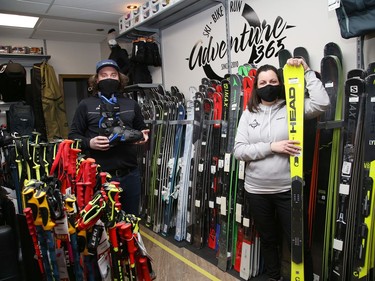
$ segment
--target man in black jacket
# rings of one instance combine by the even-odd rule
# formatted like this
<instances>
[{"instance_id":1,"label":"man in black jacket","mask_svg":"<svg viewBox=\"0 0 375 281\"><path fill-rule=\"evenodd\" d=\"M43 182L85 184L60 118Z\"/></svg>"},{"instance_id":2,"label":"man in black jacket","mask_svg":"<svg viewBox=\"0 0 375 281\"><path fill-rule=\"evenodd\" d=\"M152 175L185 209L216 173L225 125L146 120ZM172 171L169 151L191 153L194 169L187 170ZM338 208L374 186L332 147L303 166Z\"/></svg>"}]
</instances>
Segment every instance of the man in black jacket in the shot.
<instances>
[{"instance_id":1,"label":"man in black jacket","mask_svg":"<svg viewBox=\"0 0 375 281\"><path fill-rule=\"evenodd\" d=\"M81 101L76 110L72 123L69 135L69 139L82 139L82 150L88 157L92 157L101 166L102 170L110 173L113 180L120 182L120 185L123 190L120 197L122 208L126 213L138 215L141 189L141 184L139 171L137 167L137 150L136 145L147 143L149 130L146 128L140 107L136 101L123 96L122 91L128 80L126 76L119 72L119 67L115 61L107 59L98 62L96 66L96 75L90 79L89 83L92 88L93 95ZM136 130L140 131L143 138L133 143L128 141L124 133L124 129Z\"/></svg>"}]
</instances>

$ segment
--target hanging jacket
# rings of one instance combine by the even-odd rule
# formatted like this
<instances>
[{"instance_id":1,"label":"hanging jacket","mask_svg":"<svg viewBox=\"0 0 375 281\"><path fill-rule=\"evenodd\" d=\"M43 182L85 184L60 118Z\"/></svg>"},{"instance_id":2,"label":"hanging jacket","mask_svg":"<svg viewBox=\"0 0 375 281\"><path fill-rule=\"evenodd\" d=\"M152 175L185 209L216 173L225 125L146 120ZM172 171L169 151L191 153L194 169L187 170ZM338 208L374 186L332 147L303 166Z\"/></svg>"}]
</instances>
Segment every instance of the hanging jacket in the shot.
<instances>
[{"instance_id":1,"label":"hanging jacket","mask_svg":"<svg viewBox=\"0 0 375 281\"><path fill-rule=\"evenodd\" d=\"M45 62L41 66L42 95L43 112L46 125L47 136L48 140L58 137L61 138L67 138L69 130L66 114L64 100L58 84L55 72L52 66Z\"/></svg>"},{"instance_id":2,"label":"hanging jacket","mask_svg":"<svg viewBox=\"0 0 375 281\"><path fill-rule=\"evenodd\" d=\"M287 113L285 100L280 100L271 106L266 106L260 103L258 112L253 113L248 110L244 111L240 119L235 140L234 155L237 159L245 161L247 164L246 169L245 188L249 193L270 194L284 192L290 190L291 186L289 158L288 154L274 153L271 150L271 143L289 139L288 134ZM306 87L310 96L305 99L305 118L309 119L317 116L326 110L330 103L328 95L320 80L318 79L313 71L309 71L305 73Z\"/></svg>"}]
</instances>

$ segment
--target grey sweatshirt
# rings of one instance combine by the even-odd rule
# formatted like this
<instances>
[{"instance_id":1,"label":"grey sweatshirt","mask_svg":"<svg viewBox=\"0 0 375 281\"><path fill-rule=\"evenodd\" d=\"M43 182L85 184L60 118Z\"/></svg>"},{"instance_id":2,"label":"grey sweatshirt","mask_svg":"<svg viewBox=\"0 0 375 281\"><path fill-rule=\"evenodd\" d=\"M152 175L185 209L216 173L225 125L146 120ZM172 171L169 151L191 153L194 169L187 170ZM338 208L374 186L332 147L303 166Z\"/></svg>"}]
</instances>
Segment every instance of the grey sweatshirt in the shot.
<instances>
[{"instance_id":1,"label":"grey sweatshirt","mask_svg":"<svg viewBox=\"0 0 375 281\"><path fill-rule=\"evenodd\" d=\"M276 141L287 140L288 136L287 113L285 104L285 100L280 100L271 106L260 105L259 111L255 113L245 110L240 119L235 140L234 153L235 158L246 162L245 188L247 192L259 194L270 194L288 191L291 187L289 158L288 154L274 153L271 150L271 143ZM305 74L306 87L310 96L305 99L305 118L309 119L317 116L323 112L328 108L330 103L328 95L320 80L316 76L314 71L307 71Z\"/></svg>"}]
</instances>

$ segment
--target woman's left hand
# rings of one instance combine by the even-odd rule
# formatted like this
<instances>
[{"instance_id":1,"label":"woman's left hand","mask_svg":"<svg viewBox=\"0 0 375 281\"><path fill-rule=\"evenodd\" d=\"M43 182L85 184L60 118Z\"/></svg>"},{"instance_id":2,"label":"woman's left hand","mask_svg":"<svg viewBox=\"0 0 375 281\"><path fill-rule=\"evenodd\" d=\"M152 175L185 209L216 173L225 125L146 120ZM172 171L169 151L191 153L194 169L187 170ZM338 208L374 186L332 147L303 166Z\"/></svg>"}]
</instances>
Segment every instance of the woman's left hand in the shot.
<instances>
[{"instance_id":1,"label":"woman's left hand","mask_svg":"<svg viewBox=\"0 0 375 281\"><path fill-rule=\"evenodd\" d=\"M302 65L304 69L304 71L310 70L309 66L308 66L303 58L291 58L287 60L287 64L293 66L298 66Z\"/></svg>"}]
</instances>

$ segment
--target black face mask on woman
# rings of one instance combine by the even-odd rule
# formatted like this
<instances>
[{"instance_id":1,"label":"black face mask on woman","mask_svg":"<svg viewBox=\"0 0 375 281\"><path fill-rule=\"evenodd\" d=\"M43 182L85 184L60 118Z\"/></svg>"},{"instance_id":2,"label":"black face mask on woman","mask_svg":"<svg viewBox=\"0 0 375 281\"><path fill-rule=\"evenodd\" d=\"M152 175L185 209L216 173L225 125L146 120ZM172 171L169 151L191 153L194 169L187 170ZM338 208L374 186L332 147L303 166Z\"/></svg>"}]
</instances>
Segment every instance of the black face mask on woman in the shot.
<instances>
[{"instance_id":1,"label":"black face mask on woman","mask_svg":"<svg viewBox=\"0 0 375 281\"><path fill-rule=\"evenodd\" d=\"M118 92L119 87L120 83L118 80L112 79L104 79L98 82L98 89L101 93L103 95L107 98L110 98L112 94Z\"/></svg>"},{"instance_id":2,"label":"black face mask on woman","mask_svg":"<svg viewBox=\"0 0 375 281\"><path fill-rule=\"evenodd\" d=\"M283 89L282 85L270 85L270 84L256 90L256 91L259 97L263 100L267 102L272 102L276 100L277 98L282 96L282 93Z\"/></svg>"}]
</instances>

